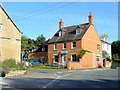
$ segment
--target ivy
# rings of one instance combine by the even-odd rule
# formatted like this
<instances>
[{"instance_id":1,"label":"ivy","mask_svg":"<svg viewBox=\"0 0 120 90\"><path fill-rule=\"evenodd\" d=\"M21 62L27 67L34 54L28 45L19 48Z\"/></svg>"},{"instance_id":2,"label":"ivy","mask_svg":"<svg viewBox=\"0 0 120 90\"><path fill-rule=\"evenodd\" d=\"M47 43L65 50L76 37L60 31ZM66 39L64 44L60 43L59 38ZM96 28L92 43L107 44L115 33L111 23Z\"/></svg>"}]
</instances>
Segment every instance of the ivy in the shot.
<instances>
[{"instance_id":1,"label":"ivy","mask_svg":"<svg viewBox=\"0 0 120 90\"><path fill-rule=\"evenodd\" d=\"M82 58L86 53L87 52L92 52L87 50L82 49L82 50L79 57Z\"/></svg>"}]
</instances>

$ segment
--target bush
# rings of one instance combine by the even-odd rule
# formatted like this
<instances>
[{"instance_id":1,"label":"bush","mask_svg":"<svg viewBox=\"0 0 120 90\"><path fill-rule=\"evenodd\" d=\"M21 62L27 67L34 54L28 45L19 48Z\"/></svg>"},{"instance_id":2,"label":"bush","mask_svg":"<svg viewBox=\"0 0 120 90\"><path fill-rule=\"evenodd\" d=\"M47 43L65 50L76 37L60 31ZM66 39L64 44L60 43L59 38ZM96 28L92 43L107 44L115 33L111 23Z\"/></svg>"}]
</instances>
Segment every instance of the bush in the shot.
<instances>
[{"instance_id":1,"label":"bush","mask_svg":"<svg viewBox=\"0 0 120 90\"><path fill-rule=\"evenodd\" d=\"M8 73L11 69L13 71L18 70L24 70L23 63L18 63L17 65L15 59L8 59L2 62L2 67L4 71Z\"/></svg>"},{"instance_id":2,"label":"bush","mask_svg":"<svg viewBox=\"0 0 120 90\"><path fill-rule=\"evenodd\" d=\"M114 61L120 61L120 55L116 54L113 54L112 57Z\"/></svg>"},{"instance_id":3,"label":"bush","mask_svg":"<svg viewBox=\"0 0 120 90\"><path fill-rule=\"evenodd\" d=\"M112 61L113 60L109 58L111 57L106 57L107 62L108 61Z\"/></svg>"},{"instance_id":4,"label":"bush","mask_svg":"<svg viewBox=\"0 0 120 90\"><path fill-rule=\"evenodd\" d=\"M10 65L16 65L16 63L14 59L7 59L2 62L2 67L10 67Z\"/></svg>"}]
</instances>

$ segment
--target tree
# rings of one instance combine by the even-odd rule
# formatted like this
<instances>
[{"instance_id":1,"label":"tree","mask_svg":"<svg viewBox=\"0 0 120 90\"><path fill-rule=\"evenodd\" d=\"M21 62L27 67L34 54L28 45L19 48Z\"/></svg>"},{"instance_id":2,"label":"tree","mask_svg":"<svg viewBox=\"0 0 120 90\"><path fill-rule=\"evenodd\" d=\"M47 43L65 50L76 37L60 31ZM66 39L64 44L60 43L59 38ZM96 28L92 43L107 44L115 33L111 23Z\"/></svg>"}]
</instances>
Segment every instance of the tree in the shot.
<instances>
[{"instance_id":1,"label":"tree","mask_svg":"<svg viewBox=\"0 0 120 90\"><path fill-rule=\"evenodd\" d=\"M112 42L112 53L113 59L119 59L120 61L120 40Z\"/></svg>"},{"instance_id":2,"label":"tree","mask_svg":"<svg viewBox=\"0 0 120 90\"><path fill-rule=\"evenodd\" d=\"M23 51L27 49L29 49L34 46L35 41L34 40L29 38L25 36L22 36L21 41L21 51Z\"/></svg>"},{"instance_id":3,"label":"tree","mask_svg":"<svg viewBox=\"0 0 120 90\"><path fill-rule=\"evenodd\" d=\"M35 45L37 46L42 44L45 40L46 39L43 35L42 33L41 35L40 35L36 38Z\"/></svg>"},{"instance_id":4,"label":"tree","mask_svg":"<svg viewBox=\"0 0 120 90\"><path fill-rule=\"evenodd\" d=\"M103 34L99 37L104 38L109 38L107 34Z\"/></svg>"},{"instance_id":5,"label":"tree","mask_svg":"<svg viewBox=\"0 0 120 90\"><path fill-rule=\"evenodd\" d=\"M108 53L104 50L102 52L103 59L104 58L108 57Z\"/></svg>"}]
</instances>

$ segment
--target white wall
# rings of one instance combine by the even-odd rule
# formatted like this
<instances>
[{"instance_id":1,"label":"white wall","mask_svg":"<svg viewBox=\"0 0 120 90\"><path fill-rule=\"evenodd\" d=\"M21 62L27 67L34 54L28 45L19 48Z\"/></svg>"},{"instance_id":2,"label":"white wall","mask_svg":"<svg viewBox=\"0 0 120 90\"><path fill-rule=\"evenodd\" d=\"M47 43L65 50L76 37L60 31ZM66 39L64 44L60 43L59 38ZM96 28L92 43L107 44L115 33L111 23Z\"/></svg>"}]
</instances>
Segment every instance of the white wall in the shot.
<instances>
[{"instance_id":1,"label":"white wall","mask_svg":"<svg viewBox=\"0 0 120 90\"><path fill-rule=\"evenodd\" d=\"M104 50L109 54L110 58L112 58L111 53L111 45L107 43L103 42L102 43L102 50Z\"/></svg>"}]
</instances>

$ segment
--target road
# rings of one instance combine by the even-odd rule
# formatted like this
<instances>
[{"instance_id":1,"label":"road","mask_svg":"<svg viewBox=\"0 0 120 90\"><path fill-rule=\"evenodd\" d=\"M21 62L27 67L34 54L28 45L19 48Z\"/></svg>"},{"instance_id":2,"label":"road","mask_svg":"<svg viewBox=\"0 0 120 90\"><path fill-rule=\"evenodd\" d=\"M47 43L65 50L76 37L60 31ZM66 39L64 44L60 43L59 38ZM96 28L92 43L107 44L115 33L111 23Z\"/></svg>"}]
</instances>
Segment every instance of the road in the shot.
<instances>
[{"instance_id":1,"label":"road","mask_svg":"<svg viewBox=\"0 0 120 90\"><path fill-rule=\"evenodd\" d=\"M20 75L12 77L3 78L3 88L118 88L118 69L110 69L94 70L74 70L64 71L60 71L38 70L34 70L30 69L27 74L23 75Z\"/></svg>"}]
</instances>

